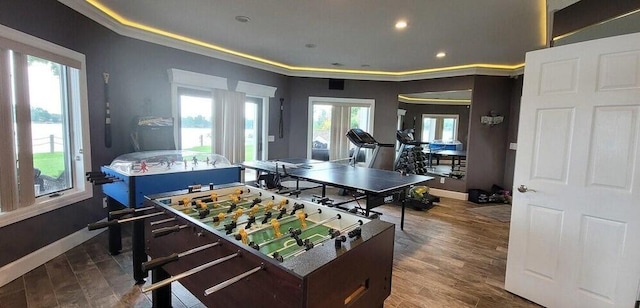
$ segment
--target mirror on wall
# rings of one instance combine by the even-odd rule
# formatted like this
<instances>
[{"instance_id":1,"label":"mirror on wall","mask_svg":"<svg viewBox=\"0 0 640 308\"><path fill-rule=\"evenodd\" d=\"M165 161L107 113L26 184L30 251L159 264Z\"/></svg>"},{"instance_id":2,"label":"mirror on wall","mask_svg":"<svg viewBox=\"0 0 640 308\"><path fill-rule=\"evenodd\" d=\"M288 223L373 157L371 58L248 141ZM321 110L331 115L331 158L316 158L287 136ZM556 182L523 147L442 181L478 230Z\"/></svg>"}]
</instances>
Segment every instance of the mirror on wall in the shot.
<instances>
[{"instance_id":1,"label":"mirror on wall","mask_svg":"<svg viewBox=\"0 0 640 308\"><path fill-rule=\"evenodd\" d=\"M410 93L398 95L399 106L398 121L397 145L395 169L413 174L419 174L434 175L463 180L466 174L467 148L468 141L469 119L472 91L469 89L461 90L430 92Z\"/></svg>"}]
</instances>

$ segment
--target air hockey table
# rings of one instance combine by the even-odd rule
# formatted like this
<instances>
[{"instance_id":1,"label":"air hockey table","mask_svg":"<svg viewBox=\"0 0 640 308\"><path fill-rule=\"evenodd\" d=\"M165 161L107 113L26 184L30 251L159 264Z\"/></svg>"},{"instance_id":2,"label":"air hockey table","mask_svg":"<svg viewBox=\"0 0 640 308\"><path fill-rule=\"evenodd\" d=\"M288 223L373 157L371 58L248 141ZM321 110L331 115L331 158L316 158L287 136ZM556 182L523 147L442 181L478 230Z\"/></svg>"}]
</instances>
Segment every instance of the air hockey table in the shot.
<instances>
[{"instance_id":1,"label":"air hockey table","mask_svg":"<svg viewBox=\"0 0 640 308\"><path fill-rule=\"evenodd\" d=\"M241 182L241 170L239 166L233 165L222 155L182 150L163 150L155 151L136 152L121 155L112 161L110 165L101 167L100 172L89 172L87 176L89 181L96 185L101 185L106 198L109 217L107 223L91 224L88 228L93 229L104 227L109 227L109 252L114 256L122 250L121 234L119 220L125 219L130 216L144 215L146 210L143 206L145 196L163 192L190 189L204 185L210 186L237 182ZM134 270L134 279L141 284L146 276L140 269L140 264L146 260L147 256L144 250L144 232L142 223L133 221L133 233L132 246Z\"/></svg>"}]
</instances>

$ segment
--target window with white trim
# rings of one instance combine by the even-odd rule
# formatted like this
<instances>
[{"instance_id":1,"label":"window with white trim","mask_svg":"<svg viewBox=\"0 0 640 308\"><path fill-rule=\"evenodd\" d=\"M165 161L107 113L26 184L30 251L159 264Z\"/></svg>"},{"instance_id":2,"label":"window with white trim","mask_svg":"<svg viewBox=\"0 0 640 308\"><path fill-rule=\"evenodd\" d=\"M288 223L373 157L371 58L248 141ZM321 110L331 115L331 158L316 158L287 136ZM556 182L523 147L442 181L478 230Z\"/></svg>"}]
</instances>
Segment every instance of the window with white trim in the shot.
<instances>
[{"instance_id":1,"label":"window with white trim","mask_svg":"<svg viewBox=\"0 0 640 308\"><path fill-rule=\"evenodd\" d=\"M0 149L0 226L26 218L92 197L92 189L84 180L84 173L90 169L90 153L85 62L85 55L0 25L0 93L0 139L5 144Z\"/></svg>"},{"instance_id":2,"label":"window with white trim","mask_svg":"<svg viewBox=\"0 0 640 308\"><path fill-rule=\"evenodd\" d=\"M422 127L421 140L424 142L432 142L435 140L440 140L444 142L449 142L457 140L457 132L459 117L457 114L422 114Z\"/></svg>"}]
</instances>

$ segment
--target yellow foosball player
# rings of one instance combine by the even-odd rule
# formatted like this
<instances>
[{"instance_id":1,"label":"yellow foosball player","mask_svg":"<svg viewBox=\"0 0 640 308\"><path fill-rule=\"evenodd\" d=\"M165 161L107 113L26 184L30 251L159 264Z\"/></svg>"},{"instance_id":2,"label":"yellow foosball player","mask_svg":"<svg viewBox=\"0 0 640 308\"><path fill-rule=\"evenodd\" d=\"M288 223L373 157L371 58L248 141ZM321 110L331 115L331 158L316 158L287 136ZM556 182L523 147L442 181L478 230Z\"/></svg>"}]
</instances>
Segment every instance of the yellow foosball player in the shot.
<instances>
[{"instance_id":1,"label":"yellow foosball player","mask_svg":"<svg viewBox=\"0 0 640 308\"><path fill-rule=\"evenodd\" d=\"M210 198L213 201L218 201L218 197L217 193L211 193Z\"/></svg>"},{"instance_id":2,"label":"yellow foosball player","mask_svg":"<svg viewBox=\"0 0 640 308\"><path fill-rule=\"evenodd\" d=\"M287 203L288 205L288 200L286 199L281 199L279 203L277 209L280 210L286 206Z\"/></svg>"},{"instance_id":3,"label":"yellow foosball player","mask_svg":"<svg viewBox=\"0 0 640 308\"><path fill-rule=\"evenodd\" d=\"M248 244L248 235L245 229L240 229L238 232L239 236L240 234L241 242L244 244Z\"/></svg>"},{"instance_id":4,"label":"yellow foosball player","mask_svg":"<svg viewBox=\"0 0 640 308\"><path fill-rule=\"evenodd\" d=\"M303 229L307 227L306 220L307 215L303 212L305 211L298 211L296 214L300 222L301 226Z\"/></svg>"},{"instance_id":5,"label":"yellow foosball player","mask_svg":"<svg viewBox=\"0 0 640 308\"><path fill-rule=\"evenodd\" d=\"M241 208L237 210L236 210L233 215L232 218L233 221L237 221L243 214L243 209Z\"/></svg>"},{"instance_id":6,"label":"yellow foosball player","mask_svg":"<svg viewBox=\"0 0 640 308\"><path fill-rule=\"evenodd\" d=\"M250 209L249 214L251 216L255 216L258 212L260 210L260 206L257 204L256 204Z\"/></svg>"},{"instance_id":7,"label":"yellow foosball player","mask_svg":"<svg viewBox=\"0 0 640 308\"><path fill-rule=\"evenodd\" d=\"M239 203L241 199L239 195L233 194L231 195L230 196L230 201L235 204Z\"/></svg>"},{"instance_id":8,"label":"yellow foosball player","mask_svg":"<svg viewBox=\"0 0 640 308\"><path fill-rule=\"evenodd\" d=\"M282 235L280 231L280 222L276 219L272 219L270 223L271 224L274 231L274 235L276 238L280 238Z\"/></svg>"},{"instance_id":9,"label":"yellow foosball player","mask_svg":"<svg viewBox=\"0 0 640 308\"><path fill-rule=\"evenodd\" d=\"M264 209L265 213L271 211L275 205L273 201L268 201L264 207Z\"/></svg>"}]
</instances>

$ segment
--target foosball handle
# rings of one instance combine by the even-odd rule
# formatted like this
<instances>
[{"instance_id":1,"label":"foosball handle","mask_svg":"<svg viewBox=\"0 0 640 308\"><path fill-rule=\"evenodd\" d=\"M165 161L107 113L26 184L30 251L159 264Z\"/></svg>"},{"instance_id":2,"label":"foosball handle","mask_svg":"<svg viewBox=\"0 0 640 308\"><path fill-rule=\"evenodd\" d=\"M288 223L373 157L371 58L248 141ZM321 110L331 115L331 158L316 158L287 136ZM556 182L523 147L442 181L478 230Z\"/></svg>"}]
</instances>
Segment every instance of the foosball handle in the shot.
<instances>
[{"instance_id":1,"label":"foosball handle","mask_svg":"<svg viewBox=\"0 0 640 308\"><path fill-rule=\"evenodd\" d=\"M336 249L341 247L343 242L346 242L346 237L343 235L342 235L335 238L335 247Z\"/></svg>"},{"instance_id":2,"label":"foosball handle","mask_svg":"<svg viewBox=\"0 0 640 308\"><path fill-rule=\"evenodd\" d=\"M160 237L171 233L176 232L180 230L180 226L176 225L176 226L160 228L154 230L153 235L154 238Z\"/></svg>"},{"instance_id":3,"label":"foosball handle","mask_svg":"<svg viewBox=\"0 0 640 308\"><path fill-rule=\"evenodd\" d=\"M91 223L87 225L88 230L91 231L116 225L119 223L118 220L113 219L115 220L110 220L102 222Z\"/></svg>"},{"instance_id":4,"label":"foosball handle","mask_svg":"<svg viewBox=\"0 0 640 308\"><path fill-rule=\"evenodd\" d=\"M125 209L119 210L109 212L109 216L113 218L114 217L126 215L135 213L135 209L133 208L129 208Z\"/></svg>"},{"instance_id":5,"label":"foosball handle","mask_svg":"<svg viewBox=\"0 0 640 308\"><path fill-rule=\"evenodd\" d=\"M178 253L174 253L170 255L169 256L156 258L146 262L142 263L142 271L145 272L149 271L166 264L172 262L176 261L180 258Z\"/></svg>"}]
</instances>

